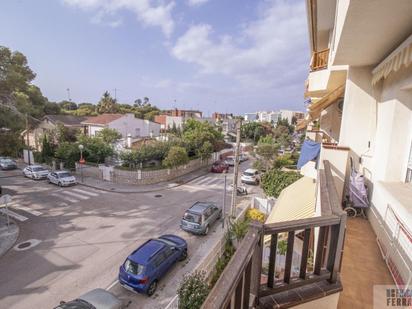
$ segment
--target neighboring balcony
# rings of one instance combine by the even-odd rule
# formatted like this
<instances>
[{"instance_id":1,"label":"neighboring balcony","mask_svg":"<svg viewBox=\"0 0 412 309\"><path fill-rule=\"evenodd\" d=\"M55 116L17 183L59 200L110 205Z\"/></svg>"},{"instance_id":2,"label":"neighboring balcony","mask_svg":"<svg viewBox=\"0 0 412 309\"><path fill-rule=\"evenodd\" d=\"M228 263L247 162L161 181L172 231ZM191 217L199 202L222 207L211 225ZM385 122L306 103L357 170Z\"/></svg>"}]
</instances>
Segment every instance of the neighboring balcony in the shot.
<instances>
[{"instance_id":1,"label":"neighboring balcony","mask_svg":"<svg viewBox=\"0 0 412 309\"><path fill-rule=\"evenodd\" d=\"M297 306L309 308L317 307L321 304L327 308L336 308L342 287L340 280L341 259L343 251L346 222L346 213L342 210L340 201L335 186L329 161L324 161L320 179L320 193L318 197L320 204L320 216L268 224L252 224L247 234L202 306L203 309L226 308L242 309L247 308L284 308ZM285 257L281 272L275 270L282 263L278 251L278 245L279 241L286 242L287 246ZM265 240L269 240L269 251L268 258L264 255ZM299 259L294 258L299 250Z\"/></svg>"},{"instance_id":2,"label":"neighboring balcony","mask_svg":"<svg viewBox=\"0 0 412 309\"><path fill-rule=\"evenodd\" d=\"M305 87L305 97L315 97L319 98L322 97L329 92L334 89L345 83L346 78L347 66L332 66L329 64L330 56L330 49L326 49L321 51L313 53L310 66L310 71Z\"/></svg>"}]
</instances>

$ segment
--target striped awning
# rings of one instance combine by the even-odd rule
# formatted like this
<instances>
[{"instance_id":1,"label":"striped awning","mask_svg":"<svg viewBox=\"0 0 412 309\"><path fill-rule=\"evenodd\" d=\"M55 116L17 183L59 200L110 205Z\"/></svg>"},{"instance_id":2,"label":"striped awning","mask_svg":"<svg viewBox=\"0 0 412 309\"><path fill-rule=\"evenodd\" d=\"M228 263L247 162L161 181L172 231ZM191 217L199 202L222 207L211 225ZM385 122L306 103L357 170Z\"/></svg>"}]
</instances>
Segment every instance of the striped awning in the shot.
<instances>
[{"instance_id":1,"label":"striped awning","mask_svg":"<svg viewBox=\"0 0 412 309\"><path fill-rule=\"evenodd\" d=\"M282 191L266 221L266 223L273 223L308 218L313 217L315 213L316 188L316 184L312 178L308 177L302 177Z\"/></svg>"},{"instance_id":2,"label":"striped awning","mask_svg":"<svg viewBox=\"0 0 412 309\"><path fill-rule=\"evenodd\" d=\"M322 111L331 105L336 102L336 100L343 96L345 88L345 85L342 85L327 94L323 97L317 101L308 106L309 113L312 119L316 119L319 118Z\"/></svg>"},{"instance_id":3,"label":"striped awning","mask_svg":"<svg viewBox=\"0 0 412 309\"><path fill-rule=\"evenodd\" d=\"M378 82L383 78L385 78L390 74L399 70L403 66L409 66L412 62L412 34L406 40L387 57L372 71L373 76L372 79L372 85L374 85Z\"/></svg>"}]
</instances>

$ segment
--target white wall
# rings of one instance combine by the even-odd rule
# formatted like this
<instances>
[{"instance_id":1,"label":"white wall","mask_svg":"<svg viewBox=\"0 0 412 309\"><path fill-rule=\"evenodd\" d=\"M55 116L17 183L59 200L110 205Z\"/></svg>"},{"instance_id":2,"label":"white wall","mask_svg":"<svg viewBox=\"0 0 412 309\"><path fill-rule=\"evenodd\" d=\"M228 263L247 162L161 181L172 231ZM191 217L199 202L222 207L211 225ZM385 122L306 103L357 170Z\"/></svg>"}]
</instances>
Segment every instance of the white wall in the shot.
<instances>
[{"instance_id":1,"label":"white wall","mask_svg":"<svg viewBox=\"0 0 412 309\"><path fill-rule=\"evenodd\" d=\"M98 126L90 125L88 129L88 132L89 136L96 136L96 133L103 129L105 127L103 126Z\"/></svg>"},{"instance_id":2,"label":"white wall","mask_svg":"<svg viewBox=\"0 0 412 309\"><path fill-rule=\"evenodd\" d=\"M155 123L148 120L139 119L134 116L134 114L125 114L124 116L109 123L108 127L117 130L122 136L124 139L129 133L133 137L150 137L150 134L153 130L153 136L158 136L160 133L160 124Z\"/></svg>"}]
</instances>

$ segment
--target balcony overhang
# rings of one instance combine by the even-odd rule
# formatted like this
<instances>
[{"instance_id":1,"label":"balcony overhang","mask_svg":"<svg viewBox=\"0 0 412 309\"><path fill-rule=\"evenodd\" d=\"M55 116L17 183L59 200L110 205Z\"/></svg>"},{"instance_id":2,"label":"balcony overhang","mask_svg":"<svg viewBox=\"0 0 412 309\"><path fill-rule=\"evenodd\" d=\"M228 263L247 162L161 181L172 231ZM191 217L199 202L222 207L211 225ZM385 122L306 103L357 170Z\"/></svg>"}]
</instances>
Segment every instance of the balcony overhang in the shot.
<instances>
[{"instance_id":1,"label":"balcony overhang","mask_svg":"<svg viewBox=\"0 0 412 309\"><path fill-rule=\"evenodd\" d=\"M307 88L305 92L305 97L315 97L319 98L324 96L340 86L345 84L347 75L348 66L332 66L325 69L311 72L309 73L308 80Z\"/></svg>"},{"instance_id":2,"label":"balcony overhang","mask_svg":"<svg viewBox=\"0 0 412 309\"><path fill-rule=\"evenodd\" d=\"M337 30L335 34L335 40L334 53L332 63L334 65L342 65L361 66L377 64L412 33L412 25L411 21L412 11L412 1L408 0L399 0L395 1L381 0L363 0L361 1L347 1L347 8L342 4L338 11L337 22L342 24Z\"/></svg>"}]
</instances>

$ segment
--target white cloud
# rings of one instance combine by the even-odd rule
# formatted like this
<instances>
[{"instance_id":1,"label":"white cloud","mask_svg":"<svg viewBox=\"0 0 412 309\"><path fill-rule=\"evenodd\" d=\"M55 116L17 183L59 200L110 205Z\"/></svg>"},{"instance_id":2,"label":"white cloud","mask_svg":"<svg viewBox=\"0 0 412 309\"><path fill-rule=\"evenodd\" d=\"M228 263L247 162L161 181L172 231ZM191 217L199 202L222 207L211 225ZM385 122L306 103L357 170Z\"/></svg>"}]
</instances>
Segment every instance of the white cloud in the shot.
<instances>
[{"instance_id":1,"label":"white cloud","mask_svg":"<svg viewBox=\"0 0 412 309\"><path fill-rule=\"evenodd\" d=\"M160 27L165 35L169 37L174 30L175 24L172 15L172 11L175 5L175 2L170 0L161 2L150 0L62 0L68 5L88 11L97 11L96 15L92 18L92 22L102 23L106 15L112 16L121 10L128 10L133 12L141 23L146 26ZM116 20L108 22L109 26L116 27L121 24L122 20L118 18Z\"/></svg>"},{"instance_id":2,"label":"white cloud","mask_svg":"<svg viewBox=\"0 0 412 309\"><path fill-rule=\"evenodd\" d=\"M258 19L243 25L242 29L238 35L229 35L217 36L214 32L212 26L205 24L194 25L183 35L178 39L176 43L171 49L171 53L178 59L185 62L196 64L200 69L200 73L211 74L223 74L233 78L249 87L269 88L280 87L299 78L302 72L302 68L306 68L308 59L306 14L304 5L304 1L295 2L284 0L267 1L267 7L263 8Z\"/></svg>"},{"instance_id":3,"label":"white cloud","mask_svg":"<svg viewBox=\"0 0 412 309\"><path fill-rule=\"evenodd\" d=\"M210 0L188 0L189 7L190 6L199 6L204 4Z\"/></svg>"}]
</instances>

